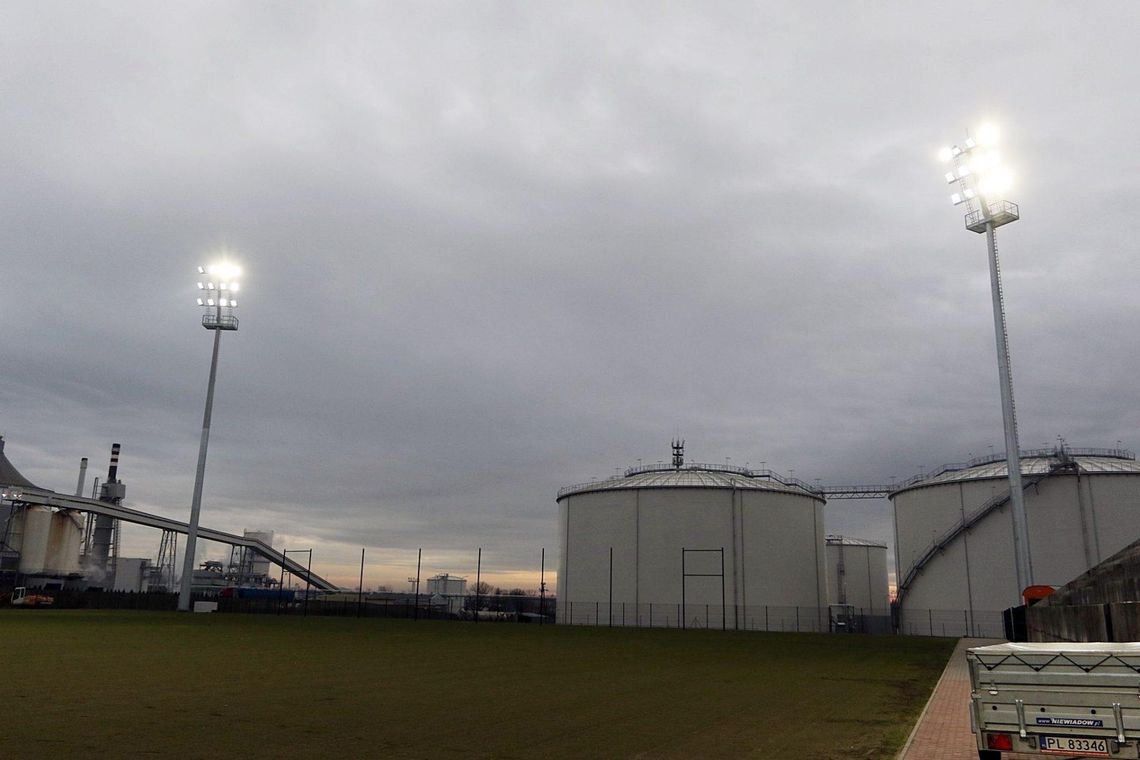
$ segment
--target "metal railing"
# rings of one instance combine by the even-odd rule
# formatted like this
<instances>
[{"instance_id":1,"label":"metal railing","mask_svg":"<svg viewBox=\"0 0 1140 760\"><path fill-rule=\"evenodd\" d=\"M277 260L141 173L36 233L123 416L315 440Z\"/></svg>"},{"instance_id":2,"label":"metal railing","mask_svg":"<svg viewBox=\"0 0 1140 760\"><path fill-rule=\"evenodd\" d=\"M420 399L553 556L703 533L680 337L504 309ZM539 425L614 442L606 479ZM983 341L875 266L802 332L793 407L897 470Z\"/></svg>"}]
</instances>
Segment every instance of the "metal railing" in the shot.
<instances>
[{"instance_id":1,"label":"metal railing","mask_svg":"<svg viewBox=\"0 0 1140 760\"><path fill-rule=\"evenodd\" d=\"M976 232L978 227L983 227L987 221L994 221L996 226L1013 221L1019 218L1019 208L1017 204L1006 200L996 200L985 203L983 207L969 212L965 217L965 227ZM985 211L988 206L988 215Z\"/></svg>"},{"instance_id":2,"label":"metal railing","mask_svg":"<svg viewBox=\"0 0 1140 760\"><path fill-rule=\"evenodd\" d=\"M647 464L629 468L624 471L624 477L656 472L719 472L733 474L748 478L760 478L774 481L786 486L799 488L811 494L845 499L880 498L948 473L988 464L1006 462L1005 452L971 458L966 462L945 463L928 472L920 473L896 484L828 486L808 483L798 479L780 475L769 469L754 469L724 464L693 463L675 467L666 463ZM1077 456L1111 458L1134 461L1137 457L1133 451L1121 448L1077 448L1065 446L1020 450L1020 458L1050 458L1063 459ZM563 487L557 493L557 499L574 492L587 491L618 480L618 477L592 480Z\"/></svg>"},{"instance_id":3,"label":"metal railing","mask_svg":"<svg viewBox=\"0 0 1140 760\"><path fill-rule=\"evenodd\" d=\"M203 314L202 321L203 326L208 329L233 330L238 330L238 317L231 315L219 315L212 313Z\"/></svg>"},{"instance_id":4,"label":"metal railing","mask_svg":"<svg viewBox=\"0 0 1140 760\"><path fill-rule=\"evenodd\" d=\"M733 474L752 479L763 479L773 481L789 487L795 487L814 495L822 495L823 491L819 486L794 478L780 475L769 469L753 469L725 464L691 463L677 467L664 463L657 463L628 468L624 472L624 477L656 472L716 472ZM617 477L593 480L564 487L558 490L556 499L560 499L567 494L580 491L587 491L617 480Z\"/></svg>"}]
</instances>

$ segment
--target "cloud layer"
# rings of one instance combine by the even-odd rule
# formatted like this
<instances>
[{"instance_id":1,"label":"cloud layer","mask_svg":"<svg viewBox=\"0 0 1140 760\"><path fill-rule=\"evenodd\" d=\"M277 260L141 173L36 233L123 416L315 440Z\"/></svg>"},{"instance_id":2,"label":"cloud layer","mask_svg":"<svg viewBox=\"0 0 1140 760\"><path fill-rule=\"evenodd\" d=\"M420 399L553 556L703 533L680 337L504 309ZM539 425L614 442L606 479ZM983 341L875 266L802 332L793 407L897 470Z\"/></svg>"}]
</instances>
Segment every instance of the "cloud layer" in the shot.
<instances>
[{"instance_id":1,"label":"cloud layer","mask_svg":"<svg viewBox=\"0 0 1140 760\"><path fill-rule=\"evenodd\" d=\"M984 117L1002 122L1024 220L1000 235L1023 447L1065 438L1077 445L1134 445L1138 418L1136 294L1138 71L1135 5L966 4L952 18L920 6L887 10L841 3L742 9L738 4L427 5L73 4L6 5L0 12L3 293L1 424L10 458L35 482L68 491L81 455L98 471L111 441L121 441L129 503L177 517L188 513L210 347L192 306L194 267L222 247L236 252L247 270L239 333L224 335L202 521L217 529L274 528L289 546L316 546L315 565L348 584L362 545L376 558L365 583L402 581L422 545L426 571L472 572L479 545L492 574L525 579L555 547L557 487L667 456L670 436L681 431L695 460L759 464L825 483L880 482L1002 446L985 247L948 204L934 152ZM832 502L829 531L890 540L888 504ZM158 537L131 534L134 553L154 553Z\"/></svg>"}]
</instances>

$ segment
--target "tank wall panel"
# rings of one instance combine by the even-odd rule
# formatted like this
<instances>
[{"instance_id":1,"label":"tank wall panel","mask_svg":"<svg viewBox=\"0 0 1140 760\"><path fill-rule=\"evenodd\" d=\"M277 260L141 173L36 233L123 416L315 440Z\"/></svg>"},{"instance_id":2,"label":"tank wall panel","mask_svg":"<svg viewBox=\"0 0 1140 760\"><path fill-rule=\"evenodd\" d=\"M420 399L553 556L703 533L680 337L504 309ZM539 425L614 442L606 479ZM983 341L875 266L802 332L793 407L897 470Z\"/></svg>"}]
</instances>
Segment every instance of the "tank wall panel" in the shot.
<instances>
[{"instance_id":1,"label":"tank wall panel","mask_svg":"<svg viewBox=\"0 0 1140 760\"><path fill-rule=\"evenodd\" d=\"M1076 476L1047 479L1025 490L1025 499L1035 584L1063 585L1082 573L1096 561L1090 556L1086 559L1085 542L1082 531L1082 517L1078 496ZM1091 532L1090 520L1085 520L1087 527Z\"/></svg>"},{"instance_id":2,"label":"tank wall panel","mask_svg":"<svg viewBox=\"0 0 1140 760\"><path fill-rule=\"evenodd\" d=\"M744 499L743 524L745 554L743 559L746 603L750 605L810 606L826 606L826 567L823 548L824 538L823 531L822 506L803 497L785 494L747 494Z\"/></svg>"},{"instance_id":3,"label":"tank wall panel","mask_svg":"<svg viewBox=\"0 0 1140 760\"><path fill-rule=\"evenodd\" d=\"M875 547L856 545L843 545L842 550L844 569L846 604L871 612L885 614L889 609L889 595L885 547ZM840 604L839 575L840 545L828 544L826 549L828 594L829 604Z\"/></svg>"},{"instance_id":4,"label":"tank wall panel","mask_svg":"<svg viewBox=\"0 0 1140 760\"><path fill-rule=\"evenodd\" d=\"M962 502L957 483L908 491L898 495L894 501L898 528L898 552L900 571L904 577L909 569L933 542L961 520Z\"/></svg>"},{"instance_id":5,"label":"tank wall panel","mask_svg":"<svg viewBox=\"0 0 1140 760\"><path fill-rule=\"evenodd\" d=\"M610 576L609 551L613 547L613 598L615 602L634 602L636 595L636 578L635 574L637 542L635 512L635 498L633 492L613 492L572 496L564 500L569 509L568 550L570 561L565 570L565 581L559 595L560 602L589 603L607 603L610 593Z\"/></svg>"},{"instance_id":6,"label":"tank wall panel","mask_svg":"<svg viewBox=\"0 0 1140 760\"><path fill-rule=\"evenodd\" d=\"M51 510L43 507L28 507L24 514L23 535L19 568L20 573L43 573L46 569L52 519Z\"/></svg>"},{"instance_id":7,"label":"tank wall panel","mask_svg":"<svg viewBox=\"0 0 1140 760\"><path fill-rule=\"evenodd\" d=\"M1089 476L1091 481L1089 485L1097 527L1096 533L1100 552L1099 561L1105 560L1128 545L1140 535L1140 475Z\"/></svg>"},{"instance_id":8,"label":"tank wall panel","mask_svg":"<svg viewBox=\"0 0 1140 760\"><path fill-rule=\"evenodd\" d=\"M682 549L725 549L725 596L730 604L736 592L732 585L732 534L731 509L732 491L728 489L648 489L641 491L640 522L641 560L638 576L642 602L677 602L681 601ZM685 582L685 599L688 604L721 604L721 579L717 578L688 578ZM688 573L720 573L720 553L688 553L684 561Z\"/></svg>"}]
</instances>

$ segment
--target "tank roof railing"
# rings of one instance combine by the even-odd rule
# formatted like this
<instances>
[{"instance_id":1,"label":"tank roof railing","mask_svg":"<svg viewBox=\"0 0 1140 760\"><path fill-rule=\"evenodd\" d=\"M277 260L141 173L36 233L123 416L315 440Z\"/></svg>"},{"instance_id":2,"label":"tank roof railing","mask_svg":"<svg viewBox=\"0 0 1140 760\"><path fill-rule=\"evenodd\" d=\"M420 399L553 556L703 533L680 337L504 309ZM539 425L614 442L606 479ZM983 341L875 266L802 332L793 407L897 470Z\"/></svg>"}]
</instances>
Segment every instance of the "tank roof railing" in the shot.
<instances>
[{"instance_id":1,"label":"tank roof railing","mask_svg":"<svg viewBox=\"0 0 1140 760\"><path fill-rule=\"evenodd\" d=\"M624 478L640 474L659 472L663 473L688 471L707 472L718 472L738 475L746 478L771 480L786 486L798 488L815 495L822 495L822 489L798 479L780 475L769 469L754 469L724 464L698 463L690 463L677 467L663 462L627 468L624 472ZM580 490L586 490L605 482L616 480L612 478L597 479L560 488L557 494L558 499L569 493Z\"/></svg>"},{"instance_id":2,"label":"tank roof railing","mask_svg":"<svg viewBox=\"0 0 1140 760\"><path fill-rule=\"evenodd\" d=\"M1082 448L1063 446L1020 450L1020 459L1039 458L1054 458L1061 459L1073 456L1114 458L1134 461L1137 457L1133 451L1121 448ZM898 491L934 478L949 472L954 472L988 464L1006 462L1005 451L995 454L976 457L966 462L942 464L930 473L921 473L901 482L892 490Z\"/></svg>"},{"instance_id":3,"label":"tank roof railing","mask_svg":"<svg viewBox=\"0 0 1140 760\"><path fill-rule=\"evenodd\" d=\"M676 467L668 463L660 462L627 468L624 472L624 477L656 472L703 471L733 474L748 478L772 480L786 486L799 488L811 494L839 499L860 499L881 498L949 472L954 472L988 464L1005 462L1005 452L973 458L965 462L943 464L928 473L920 473L906 480L887 485L828 486L808 483L799 479L780 475L769 469L755 469L725 464L691 463ZM1136 455L1132 450L1121 448L1078 448L1066 446L1020 450L1020 458L1042 458L1097 457L1136 460ZM578 490L584 490L615 479L611 477L571 485L558 489L557 498Z\"/></svg>"}]
</instances>

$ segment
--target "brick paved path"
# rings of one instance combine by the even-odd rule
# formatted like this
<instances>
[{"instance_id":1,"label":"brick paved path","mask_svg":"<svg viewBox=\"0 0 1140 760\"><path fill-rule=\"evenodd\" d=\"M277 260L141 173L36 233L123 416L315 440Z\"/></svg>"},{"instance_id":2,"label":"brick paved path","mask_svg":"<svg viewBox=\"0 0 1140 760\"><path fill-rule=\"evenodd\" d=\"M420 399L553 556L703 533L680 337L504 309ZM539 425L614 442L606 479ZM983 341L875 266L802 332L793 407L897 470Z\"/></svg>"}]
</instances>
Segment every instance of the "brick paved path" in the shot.
<instances>
[{"instance_id":1,"label":"brick paved path","mask_svg":"<svg viewBox=\"0 0 1140 760\"><path fill-rule=\"evenodd\" d=\"M960 639L908 743L900 753L897 760L978 760L976 743L970 728L969 714L970 684L965 652L967 648L1001 642L988 639ZM1002 760L1039 760L1040 755L1002 754Z\"/></svg>"}]
</instances>

